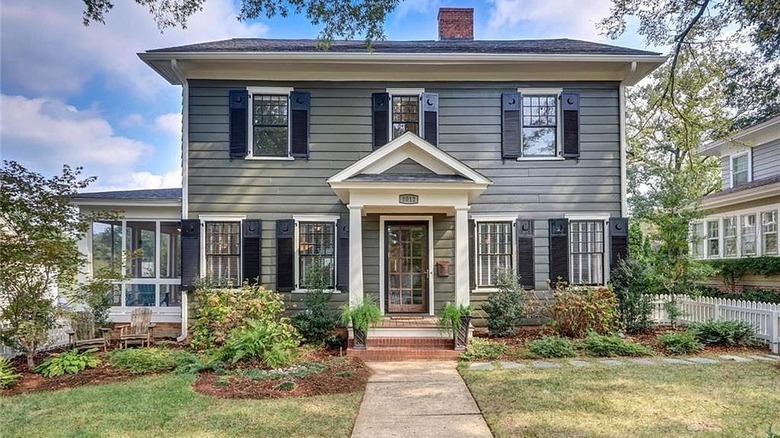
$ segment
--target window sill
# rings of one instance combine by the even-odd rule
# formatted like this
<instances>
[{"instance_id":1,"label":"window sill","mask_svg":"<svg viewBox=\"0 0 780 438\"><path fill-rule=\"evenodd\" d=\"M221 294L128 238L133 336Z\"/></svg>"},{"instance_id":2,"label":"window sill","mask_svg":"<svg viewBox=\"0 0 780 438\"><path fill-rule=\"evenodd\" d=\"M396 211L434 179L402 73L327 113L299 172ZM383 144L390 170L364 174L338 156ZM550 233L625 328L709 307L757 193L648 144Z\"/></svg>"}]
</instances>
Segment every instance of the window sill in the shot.
<instances>
[{"instance_id":1,"label":"window sill","mask_svg":"<svg viewBox=\"0 0 780 438\"><path fill-rule=\"evenodd\" d=\"M499 291L499 288L491 287L481 287L476 289L472 289L471 292L473 294L482 294L495 293Z\"/></svg>"},{"instance_id":2,"label":"window sill","mask_svg":"<svg viewBox=\"0 0 780 438\"><path fill-rule=\"evenodd\" d=\"M559 156L552 156L548 157L520 157L515 160L517 161L564 161L567 159L566 158Z\"/></svg>"},{"instance_id":3,"label":"window sill","mask_svg":"<svg viewBox=\"0 0 780 438\"><path fill-rule=\"evenodd\" d=\"M293 161L296 159L293 157L260 157L248 156L244 158L244 159L248 161Z\"/></svg>"},{"instance_id":4,"label":"window sill","mask_svg":"<svg viewBox=\"0 0 780 438\"><path fill-rule=\"evenodd\" d=\"M297 294L303 294L308 293L313 291L309 289L295 289L290 292L290 293ZM322 291L325 293L338 294L342 293L340 290L336 289L327 289Z\"/></svg>"}]
</instances>

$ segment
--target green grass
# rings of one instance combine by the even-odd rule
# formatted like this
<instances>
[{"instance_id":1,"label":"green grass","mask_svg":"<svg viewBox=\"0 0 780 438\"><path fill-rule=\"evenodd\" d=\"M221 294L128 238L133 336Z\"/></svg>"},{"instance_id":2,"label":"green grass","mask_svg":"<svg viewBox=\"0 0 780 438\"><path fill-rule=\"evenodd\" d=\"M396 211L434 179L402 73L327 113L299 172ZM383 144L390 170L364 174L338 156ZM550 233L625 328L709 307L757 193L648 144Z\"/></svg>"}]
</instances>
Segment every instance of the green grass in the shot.
<instances>
[{"instance_id":1,"label":"green grass","mask_svg":"<svg viewBox=\"0 0 780 438\"><path fill-rule=\"evenodd\" d=\"M223 400L195 393L190 386L195 377L169 374L141 378L125 382L0 398L0 435L7 437L222 437L244 436L349 437L363 393L265 400Z\"/></svg>"},{"instance_id":2,"label":"green grass","mask_svg":"<svg viewBox=\"0 0 780 438\"><path fill-rule=\"evenodd\" d=\"M531 369L496 371L469 371L461 364L461 372L496 437L667 437L765 437L770 424L774 423L774 430L780 429L780 371L766 363L689 366L650 366L628 365L618 368L593 365L589 368Z\"/></svg>"}]
</instances>

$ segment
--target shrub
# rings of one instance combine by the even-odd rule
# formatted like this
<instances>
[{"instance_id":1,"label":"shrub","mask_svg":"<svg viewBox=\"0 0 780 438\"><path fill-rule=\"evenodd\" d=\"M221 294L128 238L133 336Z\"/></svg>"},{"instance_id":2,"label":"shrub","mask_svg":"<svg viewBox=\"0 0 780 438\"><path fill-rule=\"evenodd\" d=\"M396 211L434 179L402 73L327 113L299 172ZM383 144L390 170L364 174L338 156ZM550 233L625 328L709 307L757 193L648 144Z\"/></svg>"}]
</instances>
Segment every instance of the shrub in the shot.
<instances>
[{"instance_id":1,"label":"shrub","mask_svg":"<svg viewBox=\"0 0 780 438\"><path fill-rule=\"evenodd\" d=\"M230 332L223 346L219 351L218 358L235 363L243 359L260 359L267 367L276 368L288 364L295 356L297 347L300 343L300 337L294 327L285 321L278 321L265 319L247 321L243 327L239 327Z\"/></svg>"},{"instance_id":2,"label":"shrub","mask_svg":"<svg viewBox=\"0 0 780 438\"><path fill-rule=\"evenodd\" d=\"M302 337L304 343L321 343L326 340L332 330L336 327L338 320L337 316L328 308L332 295L323 291L330 285L330 269L318 261L316 261L306 268L305 282L309 291L303 298L306 310L295 315L291 321Z\"/></svg>"},{"instance_id":3,"label":"shrub","mask_svg":"<svg viewBox=\"0 0 780 438\"><path fill-rule=\"evenodd\" d=\"M694 324L691 329L694 333L698 341L708 345L752 345L755 341L755 327L748 323L743 321L710 320L702 323Z\"/></svg>"},{"instance_id":4,"label":"shrub","mask_svg":"<svg viewBox=\"0 0 780 438\"><path fill-rule=\"evenodd\" d=\"M54 354L48 357L39 365L35 369L35 371L41 373L44 377L49 378L59 376L65 374L76 374L88 368L93 368L99 366L101 362L95 355L96 349L89 349L80 354L76 348L67 352Z\"/></svg>"},{"instance_id":5,"label":"shrub","mask_svg":"<svg viewBox=\"0 0 780 438\"><path fill-rule=\"evenodd\" d=\"M572 357L576 356L576 352L574 344L569 339L556 336L549 336L543 338L531 341L528 345L528 349L533 355L541 357L550 358Z\"/></svg>"},{"instance_id":6,"label":"shrub","mask_svg":"<svg viewBox=\"0 0 780 438\"><path fill-rule=\"evenodd\" d=\"M590 355L599 357L620 356L648 356L652 355L652 350L645 346L637 343L629 342L617 335L602 335L591 332L582 343L583 349Z\"/></svg>"},{"instance_id":7,"label":"shrub","mask_svg":"<svg viewBox=\"0 0 780 438\"><path fill-rule=\"evenodd\" d=\"M650 271L647 265L635 259L629 258L620 261L617 267L611 271L611 283L616 296L620 321L621 326L628 332L635 332L645 330L652 325L651 314L653 308L652 297L645 293L652 288L652 281Z\"/></svg>"},{"instance_id":8,"label":"shrub","mask_svg":"<svg viewBox=\"0 0 780 438\"><path fill-rule=\"evenodd\" d=\"M494 342L485 339L477 338L472 338L465 351L461 355L461 359L468 361L487 360L493 360L497 359L506 352L507 347L504 343Z\"/></svg>"},{"instance_id":9,"label":"shrub","mask_svg":"<svg viewBox=\"0 0 780 438\"><path fill-rule=\"evenodd\" d=\"M354 329L359 330L363 332L367 332L369 326L378 323L382 318L381 310L376 303L375 298L371 295L366 295L359 304L352 306L345 304L341 307L342 314L340 319L345 326L351 323Z\"/></svg>"},{"instance_id":10,"label":"shrub","mask_svg":"<svg viewBox=\"0 0 780 438\"><path fill-rule=\"evenodd\" d=\"M583 337L590 332L595 332L601 334L612 333L617 327L618 323L617 302L615 294L611 289L604 287L578 287L558 286L554 293L554 302L550 307L551 325L558 335L578 338Z\"/></svg>"},{"instance_id":11,"label":"shrub","mask_svg":"<svg viewBox=\"0 0 780 438\"><path fill-rule=\"evenodd\" d=\"M459 330L461 323L461 317L471 315L474 309L469 305L465 306L461 305L456 305L450 302L446 302L438 321L439 328L443 330L455 333Z\"/></svg>"},{"instance_id":12,"label":"shrub","mask_svg":"<svg viewBox=\"0 0 780 438\"><path fill-rule=\"evenodd\" d=\"M114 350L109 355L109 364L113 367L127 370L135 374L151 373L174 370L181 367L183 371L186 367L194 368L194 365L201 363L200 359L194 354L190 352L182 350L168 349L156 347L145 348Z\"/></svg>"},{"instance_id":13,"label":"shrub","mask_svg":"<svg viewBox=\"0 0 780 438\"><path fill-rule=\"evenodd\" d=\"M297 386L295 382L291 381L284 381L280 383L273 389L275 389L281 391L293 391Z\"/></svg>"},{"instance_id":14,"label":"shrub","mask_svg":"<svg viewBox=\"0 0 780 438\"><path fill-rule=\"evenodd\" d=\"M198 349L212 349L222 345L231 331L237 328L245 326L248 320L278 320L284 311L284 307L281 295L267 290L261 286L245 285L239 289L217 288L201 288L195 291L195 306L194 313L196 320L192 328L192 346Z\"/></svg>"},{"instance_id":15,"label":"shrub","mask_svg":"<svg viewBox=\"0 0 780 438\"><path fill-rule=\"evenodd\" d=\"M667 353L679 355L695 353L700 351L705 347L696 338L695 334L690 331L679 333L669 333L658 336L658 340L664 348Z\"/></svg>"},{"instance_id":16,"label":"shrub","mask_svg":"<svg viewBox=\"0 0 780 438\"><path fill-rule=\"evenodd\" d=\"M752 289L746 289L739 293L726 292L714 287L708 286L699 286L697 289L697 293L701 296L727 299L773 303L780 303L780 291L776 291L768 289L762 289L758 288Z\"/></svg>"},{"instance_id":17,"label":"shrub","mask_svg":"<svg viewBox=\"0 0 780 438\"><path fill-rule=\"evenodd\" d=\"M21 375L15 373L15 372L11 365L9 360L4 357L0 356L0 389L12 386L21 378Z\"/></svg>"},{"instance_id":18,"label":"shrub","mask_svg":"<svg viewBox=\"0 0 780 438\"><path fill-rule=\"evenodd\" d=\"M498 271L496 279L498 290L490 295L487 302L482 305L482 310L486 313L488 330L491 337L509 337L514 336L517 332L517 327L521 325L523 314L523 299L522 288L516 276L510 271Z\"/></svg>"}]
</instances>

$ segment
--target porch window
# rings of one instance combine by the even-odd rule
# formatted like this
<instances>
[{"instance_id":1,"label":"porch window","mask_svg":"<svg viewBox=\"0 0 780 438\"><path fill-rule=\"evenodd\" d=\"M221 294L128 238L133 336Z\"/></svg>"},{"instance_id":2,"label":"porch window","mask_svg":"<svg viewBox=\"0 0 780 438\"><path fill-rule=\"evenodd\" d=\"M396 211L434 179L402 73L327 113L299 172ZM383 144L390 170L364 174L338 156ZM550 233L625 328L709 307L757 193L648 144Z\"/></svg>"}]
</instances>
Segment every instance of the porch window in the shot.
<instances>
[{"instance_id":1,"label":"porch window","mask_svg":"<svg viewBox=\"0 0 780 438\"><path fill-rule=\"evenodd\" d=\"M298 222L298 280L299 288L304 289L310 287L307 283L310 269L318 263L323 267L323 273L326 277L327 288L332 289L335 284L335 269L336 265L335 256L336 252L335 243L335 222Z\"/></svg>"},{"instance_id":2,"label":"porch window","mask_svg":"<svg viewBox=\"0 0 780 438\"><path fill-rule=\"evenodd\" d=\"M762 245L763 255L778 255L778 213L776 209L772 211L766 211L761 213L762 229Z\"/></svg>"},{"instance_id":3,"label":"porch window","mask_svg":"<svg viewBox=\"0 0 780 438\"><path fill-rule=\"evenodd\" d=\"M287 157L289 148L288 121L288 95L253 94L252 99L252 157Z\"/></svg>"},{"instance_id":4,"label":"porch window","mask_svg":"<svg viewBox=\"0 0 780 438\"><path fill-rule=\"evenodd\" d=\"M392 140L407 132L411 132L415 134L419 135L420 113L419 109L420 105L420 95L392 95L391 122L391 130Z\"/></svg>"},{"instance_id":5,"label":"porch window","mask_svg":"<svg viewBox=\"0 0 780 438\"><path fill-rule=\"evenodd\" d=\"M704 256L704 238L705 240L704 231L704 224L701 222L695 222L691 224L690 239L691 237L691 256L695 258L700 258Z\"/></svg>"},{"instance_id":6,"label":"porch window","mask_svg":"<svg viewBox=\"0 0 780 438\"><path fill-rule=\"evenodd\" d=\"M161 278L180 278L181 274L181 230L179 222L160 222L160 261L159 270Z\"/></svg>"},{"instance_id":7,"label":"porch window","mask_svg":"<svg viewBox=\"0 0 780 438\"><path fill-rule=\"evenodd\" d=\"M741 256L753 256L757 254L756 241L757 236L756 221L756 215L754 214L742 215L740 220L741 224Z\"/></svg>"},{"instance_id":8,"label":"porch window","mask_svg":"<svg viewBox=\"0 0 780 438\"><path fill-rule=\"evenodd\" d=\"M156 239L156 222L152 221L127 221L125 229L126 233L126 245L125 249L127 258L125 274L131 278L152 278L156 277L156 272L155 265L157 244Z\"/></svg>"},{"instance_id":9,"label":"porch window","mask_svg":"<svg viewBox=\"0 0 780 438\"><path fill-rule=\"evenodd\" d=\"M552 157L557 155L558 107L558 94L532 94L524 90L522 100L523 104L522 113L522 157Z\"/></svg>"},{"instance_id":10,"label":"porch window","mask_svg":"<svg viewBox=\"0 0 780 438\"><path fill-rule=\"evenodd\" d=\"M723 220L723 225L724 229L723 233L724 249L724 257L736 257L738 252L737 237L737 219L736 215L731 217L725 217Z\"/></svg>"},{"instance_id":11,"label":"porch window","mask_svg":"<svg viewBox=\"0 0 780 438\"><path fill-rule=\"evenodd\" d=\"M206 222L205 245L206 274L207 280L221 284L240 285L240 277L240 222Z\"/></svg>"},{"instance_id":12,"label":"porch window","mask_svg":"<svg viewBox=\"0 0 780 438\"><path fill-rule=\"evenodd\" d=\"M571 284L595 285L604 283L604 221L570 221L570 226Z\"/></svg>"},{"instance_id":13,"label":"porch window","mask_svg":"<svg viewBox=\"0 0 780 438\"><path fill-rule=\"evenodd\" d=\"M720 255L720 222L717 220L707 221L707 257L716 257Z\"/></svg>"},{"instance_id":14,"label":"porch window","mask_svg":"<svg viewBox=\"0 0 780 438\"><path fill-rule=\"evenodd\" d=\"M92 265L93 273L97 273L100 271L108 271L117 272L121 271L122 259L123 226L121 221L97 221L93 223L92 232Z\"/></svg>"},{"instance_id":15,"label":"porch window","mask_svg":"<svg viewBox=\"0 0 780 438\"><path fill-rule=\"evenodd\" d=\"M477 275L478 287L492 287L497 286L497 276L502 271L508 271L512 269L512 244L513 240L512 233L512 222L477 222L477 249L478 271Z\"/></svg>"}]
</instances>

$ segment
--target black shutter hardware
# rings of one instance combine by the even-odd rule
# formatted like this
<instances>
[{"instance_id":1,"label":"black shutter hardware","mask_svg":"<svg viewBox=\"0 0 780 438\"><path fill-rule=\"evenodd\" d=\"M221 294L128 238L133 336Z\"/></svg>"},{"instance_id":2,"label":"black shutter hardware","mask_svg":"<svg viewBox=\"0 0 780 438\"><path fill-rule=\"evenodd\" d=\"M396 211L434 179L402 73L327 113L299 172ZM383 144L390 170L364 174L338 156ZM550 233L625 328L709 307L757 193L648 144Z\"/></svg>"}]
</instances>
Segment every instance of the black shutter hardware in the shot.
<instances>
[{"instance_id":1,"label":"black shutter hardware","mask_svg":"<svg viewBox=\"0 0 780 438\"><path fill-rule=\"evenodd\" d=\"M294 245L295 223L293 219L276 220L276 237L277 249L276 258L277 264L276 281L277 291L284 292L288 292L294 289L295 285L294 272Z\"/></svg>"},{"instance_id":2,"label":"black shutter hardware","mask_svg":"<svg viewBox=\"0 0 780 438\"><path fill-rule=\"evenodd\" d=\"M200 236L201 228L199 219L182 219L181 224L181 288L185 291L194 291L200 276Z\"/></svg>"},{"instance_id":3,"label":"black shutter hardware","mask_svg":"<svg viewBox=\"0 0 780 438\"><path fill-rule=\"evenodd\" d=\"M549 220L549 264L550 278L553 288L558 281L569 282L569 254L568 231L569 225L567 219L563 218Z\"/></svg>"},{"instance_id":4,"label":"black shutter hardware","mask_svg":"<svg viewBox=\"0 0 780 438\"><path fill-rule=\"evenodd\" d=\"M291 131L291 156L298 158L309 158L310 128L310 110L311 98L309 92L293 91L290 96L291 118L291 123L290 127Z\"/></svg>"},{"instance_id":5,"label":"black shutter hardware","mask_svg":"<svg viewBox=\"0 0 780 438\"><path fill-rule=\"evenodd\" d=\"M248 117L249 101L249 92L245 90L229 90L229 154L230 158L245 158L248 152L248 127L249 121Z\"/></svg>"},{"instance_id":6,"label":"black shutter hardware","mask_svg":"<svg viewBox=\"0 0 780 438\"><path fill-rule=\"evenodd\" d=\"M526 289L533 289L535 286L535 271L534 248L534 221L530 219L517 219L516 224L518 264L517 271L520 278L520 284Z\"/></svg>"},{"instance_id":7,"label":"black shutter hardware","mask_svg":"<svg viewBox=\"0 0 780 438\"><path fill-rule=\"evenodd\" d=\"M515 159L521 156L521 93L513 92L502 94L502 136L501 140L502 150L502 159Z\"/></svg>"},{"instance_id":8,"label":"black shutter hardware","mask_svg":"<svg viewBox=\"0 0 780 438\"><path fill-rule=\"evenodd\" d=\"M375 150L389 142L389 124L390 120L389 105L389 93L372 93L372 138L373 150Z\"/></svg>"},{"instance_id":9,"label":"black shutter hardware","mask_svg":"<svg viewBox=\"0 0 780 438\"><path fill-rule=\"evenodd\" d=\"M423 138L429 143L433 145L438 145L438 115L439 103L438 94L434 93L423 93L421 98L422 102L423 120Z\"/></svg>"},{"instance_id":10,"label":"black shutter hardware","mask_svg":"<svg viewBox=\"0 0 780 438\"><path fill-rule=\"evenodd\" d=\"M580 103L579 94L574 92L563 92L561 95L561 104L563 115L563 145L562 156L565 158L579 158L580 154Z\"/></svg>"},{"instance_id":11,"label":"black shutter hardware","mask_svg":"<svg viewBox=\"0 0 780 438\"><path fill-rule=\"evenodd\" d=\"M261 220L244 220L242 224L242 264L243 280L253 285L260 283L261 267L261 244L262 224Z\"/></svg>"}]
</instances>

